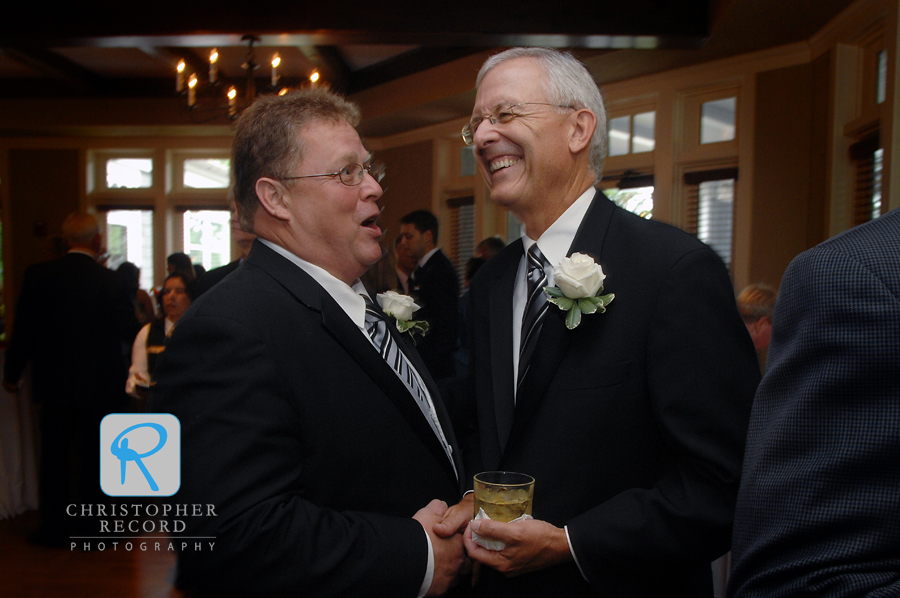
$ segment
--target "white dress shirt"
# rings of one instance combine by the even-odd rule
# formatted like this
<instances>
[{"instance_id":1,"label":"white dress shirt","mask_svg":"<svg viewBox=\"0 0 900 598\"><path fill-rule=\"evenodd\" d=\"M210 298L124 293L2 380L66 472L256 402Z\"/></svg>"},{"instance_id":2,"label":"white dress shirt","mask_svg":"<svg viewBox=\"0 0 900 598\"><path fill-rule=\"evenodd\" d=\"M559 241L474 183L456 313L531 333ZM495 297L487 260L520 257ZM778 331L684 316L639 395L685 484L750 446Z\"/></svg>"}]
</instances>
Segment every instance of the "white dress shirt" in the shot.
<instances>
[{"instance_id":1,"label":"white dress shirt","mask_svg":"<svg viewBox=\"0 0 900 598\"><path fill-rule=\"evenodd\" d=\"M590 187L536 240L529 238L522 227L522 239L525 253L520 262L514 287L512 316L513 320L513 382L514 396L517 385L522 321L525 307L527 291L526 271L527 267L527 252L535 242L551 266L545 272L547 276L547 286L554 286L553 269L565 258L595 194L595 187ZM587 580L575 554L566 527L565 529L570 551L583 577Z\"/></svg>"},{"instance_id":2,"label":"white dress shirt","mask_svg":"<svg viewBox=\"0 0 900 598\"><path fill-rule=\"evenodd\" d=\"M522 226L522 239L524 247L524 254L519 265L513 295L512 315L513 323L513 389L517 386L522 323L527 295L527 284L526 275L528 250L535 242L551 266L546 269L547 286L554 286L553 270L567 254L582 221L590 205L595 192L594 187L590 187L536 240L530 239Z\"/></svg>"}]
</instances>

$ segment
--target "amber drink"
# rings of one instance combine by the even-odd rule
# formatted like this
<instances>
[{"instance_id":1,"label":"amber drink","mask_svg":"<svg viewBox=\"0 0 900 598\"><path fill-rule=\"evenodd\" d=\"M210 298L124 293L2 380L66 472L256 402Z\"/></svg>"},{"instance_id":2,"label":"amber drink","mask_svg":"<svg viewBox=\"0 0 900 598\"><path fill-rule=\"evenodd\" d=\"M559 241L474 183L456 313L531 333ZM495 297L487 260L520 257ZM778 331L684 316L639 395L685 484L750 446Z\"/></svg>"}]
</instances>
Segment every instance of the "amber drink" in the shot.
<instances>
[{"instance_id":1,"label":"amber drink","mask_svg":"<svg viewBox=\"0 0 900 598\"><path fill-rule=\"evenodd\" d=\"M534 478L525 474L510 472L496 471L479 473L474 476L474 513L476 517L482 508L485 513L492 521L509 522L526 514L531 515L535 482Z\"/></svg>"}]
</instances>

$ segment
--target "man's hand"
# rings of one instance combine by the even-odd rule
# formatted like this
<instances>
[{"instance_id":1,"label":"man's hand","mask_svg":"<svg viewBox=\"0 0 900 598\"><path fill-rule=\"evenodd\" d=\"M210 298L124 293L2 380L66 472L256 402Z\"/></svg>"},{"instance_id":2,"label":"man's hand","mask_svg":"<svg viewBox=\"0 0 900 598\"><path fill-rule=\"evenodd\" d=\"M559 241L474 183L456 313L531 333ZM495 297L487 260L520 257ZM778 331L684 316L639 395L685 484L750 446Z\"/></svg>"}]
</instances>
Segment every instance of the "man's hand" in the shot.
<instances>
[{"instance_id":1,"label":"man's hand","mask_svg":"<svg viewBox=\"0 0 900 598\"><path fill-rule=\"evenodd\" d=\"M442 538L434 533L433 528L441 519L447 510L446 502L434 499L427 506L416 513L413 518L421 524L431 540L434 556L434 573L432 582L426 596L441 596L457 583L460 573L468 568L461 535L455 535L449 538Z\"/></svg>"},{"instance_id":2,"label":"man's hand","mask_svg":"<svg viewBox=\"0 0 900 598\"><path fill-rule=\"evenodd\" d=\"M444 514L442 519L434 527L434 532L439 536L443 538L449 538L457 533L463 533L467 525L473 518L474 502L474 493L468 492L459 503L448 508Z\"/></svg>"},{"instance_id":3,"label":"man's hand","mask_svg":"<svg viewBox=\"0 0 900 598\"><path fill-rule=\"evenodd\" d=\"M471 521L464 535L465 546L470 558L493 568L510 577L556 565L573 559L564 529L558 528L546 522L532 519L510 523L497 522L485 519ZM502 541L507 545L500 551L488 550L475 543L472 538L473 531L480 536Z\"/></svg>"}]
</instances>

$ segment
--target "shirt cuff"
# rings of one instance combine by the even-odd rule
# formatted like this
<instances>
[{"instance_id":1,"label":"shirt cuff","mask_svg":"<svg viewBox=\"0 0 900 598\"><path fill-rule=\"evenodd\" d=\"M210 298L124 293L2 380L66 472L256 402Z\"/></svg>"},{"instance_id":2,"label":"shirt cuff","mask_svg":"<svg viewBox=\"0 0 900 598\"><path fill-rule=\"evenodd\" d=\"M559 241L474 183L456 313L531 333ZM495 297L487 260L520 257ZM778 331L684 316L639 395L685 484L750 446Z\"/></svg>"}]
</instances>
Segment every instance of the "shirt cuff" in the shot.
<instances>
[{"instance_id":1,"label":"shirt cuff","mask_svg":"<svg viewBox=\"0 0 900 598\"><path fill-rule=\"evenodd\" d=\"M564 529L566 536L570 552L577 566L579 571L586 582L590 582L589 581L583 570L573 549L567 526L565 526Z\"/></svg>"},{"instance_id":2,"label":"shirt cuff","mask_svg":"<svg viewBox=\"0 0 900 598\"><path fill-rule=\"evenodd\" d=\"M424 579L416 598L423 598L429 590L433 580L434 570L434 556L432 542L426 531L425 531L428 548L428 553L427 566Z\"/></svg>"}]
</instances>

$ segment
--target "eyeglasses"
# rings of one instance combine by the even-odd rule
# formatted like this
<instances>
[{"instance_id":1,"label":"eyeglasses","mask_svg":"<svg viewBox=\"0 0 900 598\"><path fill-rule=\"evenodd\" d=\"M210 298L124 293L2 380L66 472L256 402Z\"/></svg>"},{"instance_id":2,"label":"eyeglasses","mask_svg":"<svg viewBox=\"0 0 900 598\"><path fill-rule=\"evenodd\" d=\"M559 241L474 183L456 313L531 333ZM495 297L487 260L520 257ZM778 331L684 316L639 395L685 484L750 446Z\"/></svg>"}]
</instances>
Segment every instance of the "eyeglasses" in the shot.
<instances>
[{"instance_id":1,"label":"eyeglasses","mask_svg":"<svg viewBox=\"0 0 900 598\"><path fill-rule=\"evenodd\" d=\"M339 172L321 174L284 177L277 179L282 181L306 178L325 177L339 177L341 182L348 186L354 186L358 185L363 181L365 173L369 173L378 183L384 178L386 170L385 165L380 162L375 162L368 165L363 165L355 163L351 163L344 166Z\"/></svg>"},{"instance_id":2,"label":"eyeglasses","mask_svg":"<svg viewBox=\"0 0 900 598\"><path fill-rule=\"evenodd\" d=\"M474 135L482 122L487 118L492 125L504 125L508 124L515 118L522 115L513 111L513 108L526 105L540 105L571 109L575 107L568 105L558 105L549 103L537 102L525 102L521 103L502 105L494 109L496 113L474 118L462 128L462 137L466 145L472 145L474 142Z\"/></svg>"}]
</instances>

